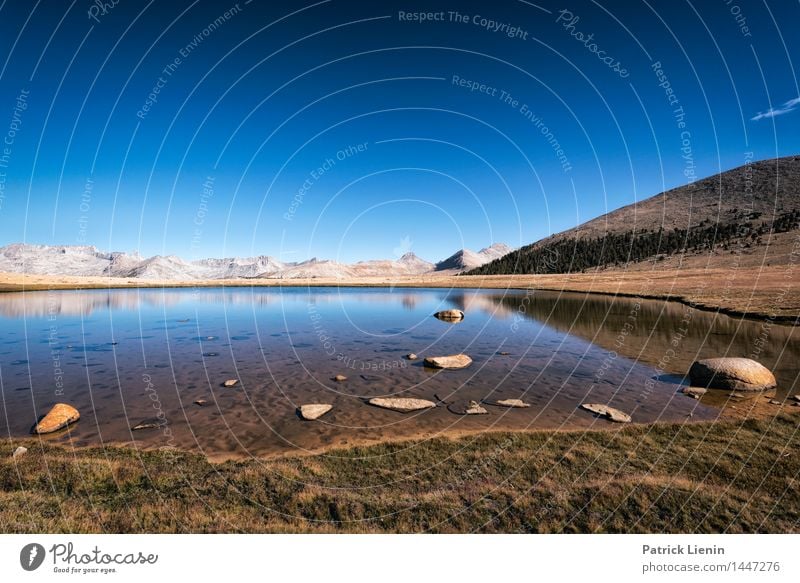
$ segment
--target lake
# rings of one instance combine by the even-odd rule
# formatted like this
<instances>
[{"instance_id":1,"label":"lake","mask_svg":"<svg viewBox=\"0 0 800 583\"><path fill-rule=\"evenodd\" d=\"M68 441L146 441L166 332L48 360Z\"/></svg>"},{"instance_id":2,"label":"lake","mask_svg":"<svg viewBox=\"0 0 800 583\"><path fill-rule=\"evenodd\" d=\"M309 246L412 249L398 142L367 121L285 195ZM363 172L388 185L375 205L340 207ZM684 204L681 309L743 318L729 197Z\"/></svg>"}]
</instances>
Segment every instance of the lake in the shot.
<instances>
[{"instance_id":1,"label":"lake","mask_svg":"<svg viewBox=\"0 0 800 583\"><path fill-rule=\"evenodd\" d=\"M0 377L3 397L0 430L6 436L27 436L36 420L58 401L76 406L83 417L68 430L42 438L76 445L131 444L147 448L174 446L220 459L322 450L333 446L489 430L619 428L578 408L582 402L608 403L631 414L635 422L706 420L721 414L715 399L695 400L679 393L685 373L694 359L728 355L753 357L775 371L780 394L795 393L800 360L793 327L700 311L678 303L575 293L447 289L374 288L237 288L62 291L0 294ZM419 397L441 404L433 409L405 414L368 405L364 400L378 396ZM486 405L489 415L454 415L463 402L518 398L532 404L525 410ZM432 370L422 366L422 357L460 353L471 355L474 364L464 370ZM301 421L295 409L305 403L330 403L335 409L317 421ZM432 317L434 311L461 308L467 316L459 323L447 323ZM132 425L159 416L164 425L132 432ZM239 385L225 389L223 381L239 378ZM404 357L412 351L421 357L413 362ZM344 383L331 380L339 374L349 377Z\"/></svg>"}]
</instances>

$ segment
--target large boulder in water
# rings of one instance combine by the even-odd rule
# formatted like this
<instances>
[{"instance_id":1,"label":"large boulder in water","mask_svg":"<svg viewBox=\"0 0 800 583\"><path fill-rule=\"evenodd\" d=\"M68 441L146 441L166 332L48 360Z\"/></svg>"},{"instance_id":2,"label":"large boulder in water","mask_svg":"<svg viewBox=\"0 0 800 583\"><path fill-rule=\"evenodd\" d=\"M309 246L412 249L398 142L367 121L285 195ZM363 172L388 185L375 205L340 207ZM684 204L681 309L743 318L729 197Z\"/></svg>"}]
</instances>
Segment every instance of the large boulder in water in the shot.
<instances>
[{"instance_id":1,"label":"large boulder in water","mask_svg":"<svg viewBox=\"0 0 800 583\"><path fill-rule=\"evenodd\" d=\"M703 387L740 391L762 391L775 388L777 383L775 378L771 371L756 361L746 358L712 358L694 362L689 371L690 380L692 385Z\"/></svg>"},{"instance_id":2,"label":"large boulder in water","mask_svg":"<svg viewBox=\"0 0 800 583\"><path fill-rule=\"evenodd\" d=\"M70 405L62 403L57 403L35 426L32 433L39 434L51 433L63 428L79 420L80 416L79 411Z\"/></svg>"},{"instance_id":3,"label":"large boulder in water","mask_svg":"<svg viewBox=\"0 0 800 583\"><path fill-rule=\"evenodd\" d=\"M458 322L464 319L464 315L463 311L456 309L449 309L437 312L433 315L438 319L448 322Z\"/></svg>"}]
</instances>

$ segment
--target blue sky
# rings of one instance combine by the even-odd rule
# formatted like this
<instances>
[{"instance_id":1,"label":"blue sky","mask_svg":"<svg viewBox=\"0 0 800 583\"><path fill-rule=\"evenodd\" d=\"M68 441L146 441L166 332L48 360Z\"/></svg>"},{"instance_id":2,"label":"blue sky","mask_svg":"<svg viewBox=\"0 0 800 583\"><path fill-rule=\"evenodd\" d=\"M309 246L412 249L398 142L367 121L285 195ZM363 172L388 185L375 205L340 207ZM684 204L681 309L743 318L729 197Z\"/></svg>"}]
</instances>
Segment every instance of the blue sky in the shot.
<instances>
[{"instance_id":1,"label":"blue sky","mask_svg":"<svg viewBox=\"0 0 800 583\"><path fill-rule=\"evenodd\" d=\"M0 243L92 244L102 249L197 257L268 254L290 261L322 256L346 261L392 257L409 250L435 261L462 247L478 249L497 241L519 246L632 202L747 161L800 153L800 92L794 67L800 44L793 27L800 17L798 3L738 3L522 2L268 2L121 2L104 10L88 2L41 4L7 0L0 10L0 124L5 150L0 150Z\"/></svg>"}]
</instances>

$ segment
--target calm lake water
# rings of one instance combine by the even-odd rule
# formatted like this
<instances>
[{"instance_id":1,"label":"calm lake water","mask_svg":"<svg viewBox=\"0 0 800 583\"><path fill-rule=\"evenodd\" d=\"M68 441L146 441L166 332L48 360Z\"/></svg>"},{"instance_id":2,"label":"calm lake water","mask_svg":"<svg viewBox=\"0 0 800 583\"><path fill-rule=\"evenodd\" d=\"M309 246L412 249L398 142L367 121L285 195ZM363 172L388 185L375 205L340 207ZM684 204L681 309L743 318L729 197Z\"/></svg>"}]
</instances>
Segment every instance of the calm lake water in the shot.
<instances>
[{"instance_id":1,"label":"calm lake water","mask_svg":"<svg viewBox=\"0 0 800 583\"><path fill-rule=\"evenodd\" d=\"M635 422L713 419L721 412L706 400L697 401L677 393L693 359L724 355L754 357L775 371L782 394L796 392L799 355L793 327L731 318L673 303L577 294L492 290L325 288L208 288L202 289L57 291L0 294L0 377L3 397L0 433L12 436L27 436L34 422L56 402L67 402L81 410L81 420L69 429L44 439L81 444L134 443L143 447L174 446L199 451L216 459L322 449L329 446L490 429L610 427L610 423L577 408L583 401L609 403L631 414ZM364 400L376 396L406 396L435 400L443 406L406 415L370 406ZM532 405L527 409L506 409L487 405L488 416L459 416L442 404L519 397ZM465 370L432 371L422 366L422 356L468 353L475 362ZM316 422L302 421L295 411L303 403L331 403L335 409ZM439 321L431 314L447 307L465 310L466 320L456 324ZM167 423L159 428L131 431L141 420L160 416ZM241 379L235 388L221 387L225 379ZM412 351L421 357L415 362L403 358ZM347 382L333 382L336 374L347 375ZM193 402L205 398L205 407Z\"/></svg>"}]
</instances>

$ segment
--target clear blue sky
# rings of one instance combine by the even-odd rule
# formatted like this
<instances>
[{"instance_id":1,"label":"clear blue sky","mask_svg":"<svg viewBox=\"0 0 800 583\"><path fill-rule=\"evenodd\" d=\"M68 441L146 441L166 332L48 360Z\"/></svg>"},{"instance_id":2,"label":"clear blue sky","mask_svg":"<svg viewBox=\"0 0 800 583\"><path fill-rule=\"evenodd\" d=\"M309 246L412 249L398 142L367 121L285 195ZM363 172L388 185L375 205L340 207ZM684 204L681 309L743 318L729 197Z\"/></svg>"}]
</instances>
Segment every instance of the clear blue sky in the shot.
<instances>
[{"instance_id":1,"label":"clear blue sky","mask_svg":"<svg viewBox=\"0 0 800 583\"><path fill-rule=\"evenodd\" d=\"M290 261L316 256L347 261L395 256L410 249L428 260L439 260L462 246L478 249L498 240L516 247L686 181L744 164L749 152L757 159L800 153L797 62L799 3L688 3L572 2L567 15L563 3L493 2L238 2L122 2L104 11L87 2L38 3L11 0L0 8L0 132L5 143L0 151L0 243L93 244L102 249L196 257L268 254ZM410 20L419 11L434 13L429 21Z\"/></svg>"}]
</instances>

